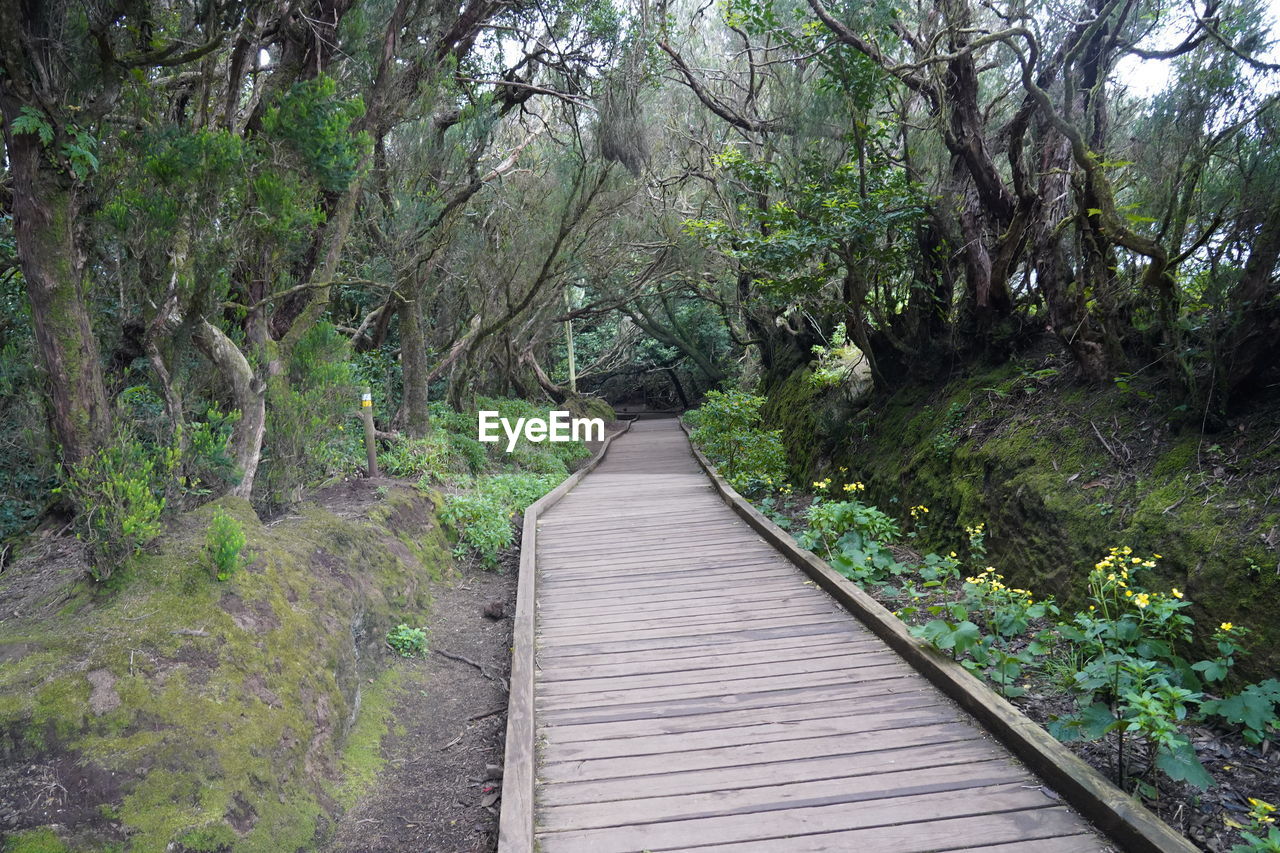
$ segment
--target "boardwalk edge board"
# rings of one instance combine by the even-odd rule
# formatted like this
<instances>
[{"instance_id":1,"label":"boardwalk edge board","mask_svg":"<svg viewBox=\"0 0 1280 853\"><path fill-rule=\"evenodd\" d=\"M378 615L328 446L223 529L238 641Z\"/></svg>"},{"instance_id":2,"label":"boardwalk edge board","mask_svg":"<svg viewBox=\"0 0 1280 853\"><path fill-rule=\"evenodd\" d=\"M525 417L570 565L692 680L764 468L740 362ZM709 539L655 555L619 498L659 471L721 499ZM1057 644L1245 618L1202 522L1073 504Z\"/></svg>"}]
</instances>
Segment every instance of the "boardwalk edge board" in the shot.
<instances>
[{"instance_id":1,"label":"boardwalk edge board","mask_svg":"<svg viewBox=\"0 0 1280 853\"><path fill-rule=\"evenodd\" d=\"M513 622L512 658L505 747L498 848L501 853L527 853L534 849L534 760L535 730L534 705L534 626L536 597L535 574L536 532L538 516L560 500L603 460L614 440L628 431L633 421L626 421L622 429L606 437L598 452L581 468L563 481L553 490L526 509L523 518L515 616Z\"/></svg>"},{"instance_id":2,"label":"boardwalk edge board","mask_svg":"<svg viewBox=\"0 0 1280 853\"><path fill-rule=\"evenodd\" d=\"M862 589L830 568L825 562L797 545L794 539L736 492L719 474L691 440L692 453L724 502L772 545L913 667L978 721L989 732L1049 784L1052 788L1118 845L1132 853L1197 853L1195 845L1095 770L959 664L910 634L905 624ZM686 435L690 428L681 420Z\"/></svg>"}]
</instances>

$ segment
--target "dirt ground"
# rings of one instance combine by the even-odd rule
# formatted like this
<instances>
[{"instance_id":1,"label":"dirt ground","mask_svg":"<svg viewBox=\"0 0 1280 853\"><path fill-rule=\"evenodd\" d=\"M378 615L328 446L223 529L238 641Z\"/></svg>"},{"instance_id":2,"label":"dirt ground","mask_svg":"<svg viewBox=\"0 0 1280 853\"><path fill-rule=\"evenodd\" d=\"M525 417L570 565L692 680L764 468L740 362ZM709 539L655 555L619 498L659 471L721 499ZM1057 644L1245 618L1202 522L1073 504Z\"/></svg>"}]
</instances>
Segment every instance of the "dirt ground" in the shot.
<instances>
[{"instance_id":1,"label":"dirt ground","mask_svg":"<svg viewBox=\"0 0 1280 853\"><path fill-rule=\"evenodd\" d=\"M499 573L463 564L458 581L435 585L429 636L430 651L425 658L395 662L408 671L396 705L392 732L383 741L384 768L373 787L362 796L358 804L339 821L333 841L323 849L337 853L474 853L496 849L512 625L516 584L513 559L509 556Z\"/></svg>"}]
</instances>

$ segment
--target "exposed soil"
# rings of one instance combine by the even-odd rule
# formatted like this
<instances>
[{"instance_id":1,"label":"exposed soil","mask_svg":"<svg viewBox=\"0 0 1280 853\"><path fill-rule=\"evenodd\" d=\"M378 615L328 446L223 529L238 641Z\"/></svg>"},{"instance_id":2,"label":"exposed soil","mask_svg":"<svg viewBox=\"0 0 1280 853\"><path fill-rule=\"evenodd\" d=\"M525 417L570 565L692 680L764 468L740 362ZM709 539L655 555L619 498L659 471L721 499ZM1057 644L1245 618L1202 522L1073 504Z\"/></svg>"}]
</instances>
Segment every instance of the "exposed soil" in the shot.
<instances>
[{"instance_id":1,"label":"exposed soil","mask_svg":"<svg viewBox=\"0 0 1280 853\"><path fill-rule=\"evenodd\" d=\"M474 565L462 565L457 580L435 585L429 633L430 652L426 658L395 662L407 671L395 708L393 727L381 746L387 763L374 785L339 822L332 842L324 849L338 853L399 853L469 853L494 850L496 846L510 656L511 622L515 601L516 581L511 554L507 556L500 571L486 571Z\"/></svg>"}]
</instances>

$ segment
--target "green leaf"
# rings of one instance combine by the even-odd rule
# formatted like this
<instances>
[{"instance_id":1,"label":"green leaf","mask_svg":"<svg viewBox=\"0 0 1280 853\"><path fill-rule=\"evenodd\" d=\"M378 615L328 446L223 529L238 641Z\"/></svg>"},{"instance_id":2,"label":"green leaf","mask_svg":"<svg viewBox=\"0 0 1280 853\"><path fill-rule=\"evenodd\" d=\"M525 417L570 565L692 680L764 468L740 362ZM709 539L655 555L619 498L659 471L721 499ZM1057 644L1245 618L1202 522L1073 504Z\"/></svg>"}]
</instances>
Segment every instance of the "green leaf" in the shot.
<instances>
[{"instance_id":1,"label":"green leaf","mask_svg":"<svg viewBox=\"0 0 1280 853\"><path fill-rule=\"evenodd\" d=\"M1216 780L1211 776L1200 762L1190 741L1185 738L1181 738L1172 744L1161 748L1157 753L1155 765L1173 781L1184 781L1199 789L1206 789L1216 784Z\"/></svg>"},{"instance_id":2,"label":"green leaf","mask_svg":"<svg viewBox=\"0 0 1280 853\"><path fill-rule=\"evenodd\" d=\"M34 134L38 136L42 144L46 146L52 143L54 136L54 129L41 111L29 106L24 106L12 123L12 129L15 134Z\"/></svg>"}]
</instances>

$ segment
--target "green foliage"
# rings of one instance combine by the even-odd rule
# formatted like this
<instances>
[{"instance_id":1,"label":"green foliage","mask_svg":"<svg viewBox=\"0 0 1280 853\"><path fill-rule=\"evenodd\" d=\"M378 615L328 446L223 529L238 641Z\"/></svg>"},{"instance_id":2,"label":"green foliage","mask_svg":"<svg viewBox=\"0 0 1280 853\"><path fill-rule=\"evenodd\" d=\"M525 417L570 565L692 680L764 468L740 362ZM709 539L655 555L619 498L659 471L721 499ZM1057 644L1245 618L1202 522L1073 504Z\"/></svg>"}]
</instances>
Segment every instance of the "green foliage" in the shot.
<instances>
[{"instance_id":1,"label":"green foliage","mask_svg":"<svg viewBox=\"0 0 1280 853\"><path fill-rule=\"evenodd\" d=\"M424 656L428 648L428 641L426 632L424 628L414 628L402 623L387 632L385 640L387 645L397 654L407 658Z\"/></svg>"},{"instance_id":2,"label":"green foliage","mask_svg":"<svg viewBox=\"0 0 1280 853\"><path fill-rule=\"evenodd\" d=\"M33 134L38 136L42 145L47 146L53 142L54 136L54 130L44 113L31 106L23 106L11 126L14 134Z\"/></svg>"},{"instance_id":3,"label":"green foliage","mask_svg":"<svg viewBox=\"0 0 1280 853\"><path fill-rule=\"evenodd\" d=\"M9 834L4 840L3 853L71 853L72 849L63 842L51 828L37 828Z\"/></svg>"},{"instance_id":4,"label":"green foliage","mask_svg":"<svg viewBox=\"0 0 1280 853\"><path fill-rule=\"evenodd\" d=\"M224 414L216 403L211 403L200 420L193 421L190 425L188 451L182 463L186 488L190 493L207 494L224 485L233 485L240 480L241 473L236 468L230 445L234 427L241 417L238 409Z\"/></svg>"},{"instance_id":5,"label":"green foliage","mask_svg":"<svg viewBox=\"0 0 1280 853\"><path fill-rule=\"evenodd\" d=\"M217 580L224 581L229 579L248 562L243 550L247 540L241 525L236 519L219 508L214 513L206 534L206 550L214 574Z\"/></svg>"},{"instance_id":6,"label":"green foliage","mask_svg":"<svg viewBox=\"0 0 1280 853\"><path fill-rule=\"evenodd\" d=\"M277 506L296 502L302 488L325 479L354 473L364 461L361 433L351 425L357 396L351 373L349 341L330 323L321 322L306 332L294 347L287 374L271 377L268 383L267 440L258 477L268 502Z\"/></svg>"},{"instance_id":7,"label":"green foliage","mask_svg":"<svg viewBox=\"0 0 1280 853\"><path fill-rule=\"evenodd\" d=\"M150 447L122 432L115 442L67 469L63 484L55 491L67 495L77 509L78 534L90 547L93 577L98 580L106 580L161 531L160 519L165 507L164 494L178 462L177 450L161 447Z\"/></svg>"},{"instance_id":8,"label":"green foliage","mask_svg":"<svg viewBox=\"0 0 1280 853\"><path fill-rule=\"evenodd\" d=\"M788 172L775 161L752 161L737 147L729 147L714 160L727 182L740 188L744 202L739 208L740 223L703 219L686 220L684 230L759 275L754 283L765 293L784 299L815 298L829 283L842 277L841 267L860 275L877 272L887 277L900 273L910 262L912 247L909 241L885 239L886 234L911 233L922 214L922 200L901 171L886 165L863 172L856 161L833 164L814 154L804 157Z\"/></svg>"},{"instance_id":9,"label":"green foliage","mask_svg":"<svg viewBox=\"0 0 1280 853\"><path fill-rule=\"evenodd\" d=\"M1240 726L1245 740L1255 746L1280 731L1280 715L1276 712L1280 705L1280 680L1272 678L1247 686L1237 694L1218 700L1208 700L1201 704L1201 711L1207 715L1217 717L1231 725Z\"/></svg>"},{"instance_id":10,"label":"green foliage","mask_svg":"<svg viewBox=\"0 0 1280 853\"><path fill-rule=\"evenodd\" d=\"M496 568L501 552L516 541L512 518L553 488L568 475L569 465L590 454L583 442L537 443L520 442L509 455L502 444L483 444L478 441L478 410L495 411L512 422L520 418L546 418L549 410L519 399L478 397L475 411L457 412L438 402L431 405L432 432L423 439L398 441L378 456L381 467L392 476L416 478L423 489L433 484L449 484L460 491L446 495L440 518L458 534L457 556L474 553L485 567Z\"/></svg>"},{"instance_id":11,"label":"green foliage","mask_svg":"<svg viewBox=\"0 0 1280 853\"><path fill-rule=\"evenodd\" d=\"M514 543L513 517L550 491L563 477L556 475L541 475L529 472L509 472L481 479L473 492L447 496L441 515L443 520L460 532L459 556L469 550L478 556L483 565L491 568L496 566L501 551Z\"/></svg>"},{"instance_id":12,"label":"green foliage","mask_svg":"<svg viewBox=\"0 0 1280 853\"><path fill-rule=\"evenodd\" d=\"M1250 809L1248 815L1248 824L1244 826L1229 819L1227 823L1241 830L1241 836L1246 843L1236 845L1231 848L1231 853L1280 853L1280 829L1275 826L1276 805L1254 798L1248 798Z\"/></svg>"},{"instance_id":13,"label":"green foliage","mask_svg":"<svg viewBox=\"0 0 1280 853\"><path fill-rule=\"evenodd\" d=\"M337 85L334 79L324 75L295 83L264 116L263 124L267 132L287 140L325 191L342 192L354 181L362 156L372 143L367 133L352 133L352 124L365 113L363 101L358 97L344 99L337 97Z\"/></svg>"},{"instance_id":14,"label":"green foliage","mask_svg":"<svg viewBox=\"0 0 1280 853\"><path fill-rule=\"evenodd\" d=\"M514 511L498 494L481 492L477 494L459 494L447 496L441 514L442 521L460 532L459 550L455 553L461 557L469 549L477 555L483 565L490 568L496 567L501 551L511 546L514 541L512 519Z\"/></svg>"},{"instance_id":15,"label":"green foliage","mask_svg":"<svg viewBox=\"0 0 1280 853\"><path fill-rule=\"evenodd\" d=\"M779 431L761 430L760 408L765 402L764 398L733 390L728 392L708 391L701 407L686 414L685 419L693 428L691 437L734 489L748 496L765 494L786 488L786 458Z\"/></svg>"}]
</instances>

